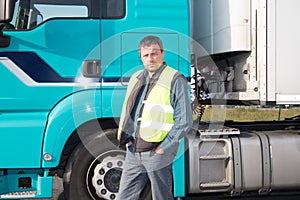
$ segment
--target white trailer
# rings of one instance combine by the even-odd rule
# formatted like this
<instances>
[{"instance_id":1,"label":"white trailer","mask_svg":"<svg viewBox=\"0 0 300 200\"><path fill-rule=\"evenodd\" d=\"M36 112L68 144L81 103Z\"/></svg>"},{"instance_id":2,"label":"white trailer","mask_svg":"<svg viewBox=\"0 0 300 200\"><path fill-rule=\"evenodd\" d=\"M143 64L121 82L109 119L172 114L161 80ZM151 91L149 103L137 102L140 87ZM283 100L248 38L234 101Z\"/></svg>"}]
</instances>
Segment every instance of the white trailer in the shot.
<instances>
[{"instance_id":1,"label":"white trailer","mask_svg":"<svg viewBox=\"0 0 300 200\"><path fill-rule=\"evenodd\" d=\"M191 0L191 28L193 43L194 63L197 75L198 90L205 90L212 103L227 104L234 104L261 105L300 104L300 96L299 77L300 67L298 63L300 40L299 10L300 6L300 0ZM292 120L276 122L249 122L245 123L227 122L205 124L201 122L198 131L198 136L191 134L187 137L186 146L188 150L188 192L192 194L224 194L231 196L294 194L300 192L300 156L300 138L299 121Z\"/></svg>"},{"instance_id":2,"label":"white trailer","mask_svg":"<svg viewBox=\"0 0 300 200\"><path fill-rule=\"evenodd\" d=\"M300 68L298 63L300 40L299 11L300 5L300 1L296 0L191 0L192 16L192 30L193 38L207 51L207 55L211 56L217 68L221 71L219 81L225 84L210 85L211 92L220 94L215 98L223 98L230 102L232 100L237 101L250 102L256 104L300 104L300 95L299 78ZM197 65L200 70L204 67L208 65L206 59L201 59L202 55L195 55L199 58Z\"/></svg>"}]
</instances>

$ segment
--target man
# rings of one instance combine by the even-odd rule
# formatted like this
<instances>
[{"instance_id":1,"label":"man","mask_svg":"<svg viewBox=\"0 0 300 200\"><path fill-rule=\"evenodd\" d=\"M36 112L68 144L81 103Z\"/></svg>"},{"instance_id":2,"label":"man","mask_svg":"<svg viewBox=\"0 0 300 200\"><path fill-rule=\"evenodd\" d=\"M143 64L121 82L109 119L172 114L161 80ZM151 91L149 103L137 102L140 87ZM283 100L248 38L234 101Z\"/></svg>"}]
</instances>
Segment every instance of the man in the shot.
<instances>
[{"instance_id":1,"label":"man","mask_svg":"<svg viewBox=\"0 0 300 200\"><path fill-rule=\"evenodd\" d=\"M151 184L152 194L153 200L169 200L173 199L172 188L173 179L172 174L172 163L177 151L180 139L188 132L192 125L192 115L187 83L185 77L170 67L163 61L164 57L164 52L163 45L159 37L151 36L147 36L140 41L139 48L139 54L145 69L137 72L130 79L123 107L119 126L118 137L121 146L126 145L127 149L125 161L121 179L118 198L121 200L133 200L138 199L142 190L149 179Z\"/></svg>"}]
</instances>

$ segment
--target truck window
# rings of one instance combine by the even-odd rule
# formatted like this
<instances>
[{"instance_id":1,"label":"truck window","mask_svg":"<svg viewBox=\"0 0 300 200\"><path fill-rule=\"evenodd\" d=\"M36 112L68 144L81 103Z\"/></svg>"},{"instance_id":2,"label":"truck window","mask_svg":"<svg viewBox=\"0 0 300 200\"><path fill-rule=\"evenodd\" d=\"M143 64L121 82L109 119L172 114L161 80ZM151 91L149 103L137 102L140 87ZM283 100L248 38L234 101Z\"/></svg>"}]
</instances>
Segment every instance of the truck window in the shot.
<instances>
[{"instance_id":1,"label":"truck window","mask_svg":"<svg viewBox=\"0 0 300 200\"><path fill-rule=\"evenodd\" d=\"M114 19L123 18L125 15L125 0L103 0L102 3L102 18L105 19Z\"/></svg>"},{"instance_id":2,"label":"truck window","mask_svg":"<svg viewBox=\"0 0 300 200\"><path fill-rule=\"evenodd\" d=\"M45 21L54 18L86 18L91 17L92 0L20 0L16 7L17 10L15 12L16 15L14 24L16 29L21 29L21 30L33 28Z\"/></svg>"},{"instance_id":3,"label":"truck window","mask_svg":"<svg viewBox=\"0 0 300 200\"><path fill-rule=\"evenodd\" d=\"M42 17L42 21L44 21L51 18L60 17L88 17L88 9L86 6L74 5L49 5L39 4L35 4L34 6L34 10L37 10L41 17Z\"/></svg>"},{"instance_id":4,"label":"truck window","mask_svg":"<svg viewBox=\"0 0 300 200\"><path fill-rule=\"evenodd\" d=\"M15 15L12 23L17 30L31 29L37 26L43 22L50 19L57 18L97 18L110 19L117 19L125 17L125 0L19 0L16 4ZM100 7L102 9L100 12Z\"/></svg>"}]
</instances>

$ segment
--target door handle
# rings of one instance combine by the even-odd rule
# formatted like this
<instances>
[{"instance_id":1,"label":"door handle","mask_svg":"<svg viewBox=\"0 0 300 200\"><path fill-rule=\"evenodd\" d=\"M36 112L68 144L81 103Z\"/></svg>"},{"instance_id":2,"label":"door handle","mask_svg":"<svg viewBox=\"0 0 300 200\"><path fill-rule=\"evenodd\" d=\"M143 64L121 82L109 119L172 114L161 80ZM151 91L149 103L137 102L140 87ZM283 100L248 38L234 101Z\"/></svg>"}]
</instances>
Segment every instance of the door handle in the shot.
<instances>
[{"instance_id":1,"label":"door handle","mask_svg":"<svg viewBox=\"0 0 300 200\"><path fill-rule=\"evenodd\" d=\"M82 66L82 73L84 77L93 78L100 78L101 70L100 68L101 62L100 60L84 60Z\"/></svg>"}]
</instances>

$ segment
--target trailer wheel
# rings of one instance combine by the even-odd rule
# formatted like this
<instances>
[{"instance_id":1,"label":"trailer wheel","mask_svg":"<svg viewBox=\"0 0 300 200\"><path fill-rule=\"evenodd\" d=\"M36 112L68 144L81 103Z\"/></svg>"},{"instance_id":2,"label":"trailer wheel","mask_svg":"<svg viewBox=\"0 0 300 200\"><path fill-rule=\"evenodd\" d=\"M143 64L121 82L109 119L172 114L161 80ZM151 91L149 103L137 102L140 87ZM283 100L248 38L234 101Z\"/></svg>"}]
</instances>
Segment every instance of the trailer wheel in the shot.
<instances>
[{"instance_id":1,"label":"trailer wheel","mask_svg":"<svg viewBox=\"0 0 300 200\"><path fill-rule=\"evenodd\" d=\"M121 177L125 156L125 151L117 147L116 134L117 130L111 129L95 135L97 136L92 138L84 145L80 144L75 148L68 161L64 175L64 192L66 199L71 200L83 199L86 200L103 200L101 199L113 200L117 198L119 187L119 182ZM151 188L149 183L147 185L142 193L141 199L146 200L151 200Z\"/></svg>"}]
</instances>

